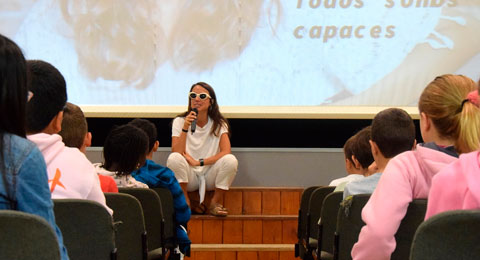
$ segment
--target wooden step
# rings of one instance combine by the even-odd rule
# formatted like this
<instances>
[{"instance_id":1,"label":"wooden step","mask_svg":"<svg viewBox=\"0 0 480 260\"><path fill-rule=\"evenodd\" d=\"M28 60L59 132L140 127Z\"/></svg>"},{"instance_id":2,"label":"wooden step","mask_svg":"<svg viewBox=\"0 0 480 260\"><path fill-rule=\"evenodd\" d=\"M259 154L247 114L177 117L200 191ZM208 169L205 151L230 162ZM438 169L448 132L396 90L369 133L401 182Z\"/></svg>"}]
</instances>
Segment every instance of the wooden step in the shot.
<instances>
[{"instance_id":1,"label":"wooden step","mask_svg":"<svg viewBox=\"0 0 480 260\"><path fill-rule=\"evenodd\" d=\"M279 187L253 186L244 186L246 187L238 186L234 186L230 187L230 190L235 191L241 190L241 191L245 190L246 191L302 191L305 189L302 187Z\"/></svg>"},{"instance_id":2,"label":"wooden step","mask_svg":"<svg viewBox=\"0 0 480 260\"><path fill-rule=\"evenodd\" d=\"M185 259L207 260L294 260L294 245L297 241L297 218L301 195L304 189L300 187L232 187L224 195L220 202L229 210L229 215L225 217L217 217L209 215L192 215L191 219L188 224L188 233L193 244L191 257ZM198 192L188 193L192 204L198 201ZM205 202L207 207L214 192L207 192Z\"/></svg>"},{"instance_id":3,"label":"wooden step","mask_svg":"<svg viewBox=\"0 0 480 260\"><path fill-rule=\"evenodd\" d=\"M228 209L230 214L239 215L297 215L300 204L300 198L304 188L298 187L231 187L229 191L226 192L220 202ZM199 198L198 192L190 192L189 197L193 205L198 204ZM210 201L213 195L213 192L207 192L205 198L205 203L208 207Z\"/></svg>"},{"instance_id":4,"label":"wooden step","mask_svg":"<svg viewBox=\"0 0 480 260\"><path fill-rule=\"evenodd\" d=\"M193 215L192 214L191 219L200 220L253 220L251 219L258 220L293 220L297 221L298 215L230 215L223 217L219 217L211 215Z\"/></svg>"},{"instance_id":5,"label":"wooden step","mask_svg":"<svg viewBox=\"0 0 480 260\"><path fill-rule=\"evenodd\" d=\"M188 233L192 243L201 244L294 244L297 240L297 215L231 215L224 217L217 217L206 215L193 215L188 225Z\"/></svg>"},{"instance_id":6,"label":"wooden step","mask_svg":"<svg viewBox=\"0 0 480 260\"><path fill-rule=\"evenodd\" d=\"M191 244L191 251L294 251L294 244Z\"/></svg>"},{"instance_id":7,"label":"wooden step","mask_svg":"<svg viewBox=\"0 0 480 260\"><path fill-rule=\"evenodd\" d=\"M203 244L192 244L191 251L191 256L184 258L190 260L266 260L295 260L294 253L294 244L264 244L260 245L256 244L249 245L241 244L211 244L207 245Z\"/></svg>"}]
</instances>

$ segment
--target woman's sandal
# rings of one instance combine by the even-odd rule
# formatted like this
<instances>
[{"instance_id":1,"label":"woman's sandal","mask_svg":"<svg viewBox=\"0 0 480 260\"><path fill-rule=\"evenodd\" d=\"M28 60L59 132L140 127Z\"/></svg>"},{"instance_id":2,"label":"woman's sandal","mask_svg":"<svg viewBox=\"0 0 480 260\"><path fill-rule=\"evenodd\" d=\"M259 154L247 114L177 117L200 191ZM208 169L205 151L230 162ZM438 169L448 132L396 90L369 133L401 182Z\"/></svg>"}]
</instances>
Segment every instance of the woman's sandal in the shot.
<instances>
[{"instance_id":1,"label":"woman's sandal","mask_svg":"<svg viewBox=\"0 0 480 260\"><path fill-rule=\"evenodd\" d=\"M223 217L228 215L228 213L227 209L222 206L222 205L217 203L211 206L209 211L211 215L216 216Z\"/></svg>"}]
</instances>

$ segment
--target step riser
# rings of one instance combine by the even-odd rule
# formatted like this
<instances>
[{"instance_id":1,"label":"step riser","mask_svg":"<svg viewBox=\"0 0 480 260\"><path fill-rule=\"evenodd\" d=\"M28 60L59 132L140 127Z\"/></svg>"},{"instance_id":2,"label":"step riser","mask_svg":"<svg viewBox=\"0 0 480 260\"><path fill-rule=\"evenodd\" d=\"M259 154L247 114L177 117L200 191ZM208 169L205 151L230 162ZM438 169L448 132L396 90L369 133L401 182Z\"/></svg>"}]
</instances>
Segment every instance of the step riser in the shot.
<instances>
[{"instance_id":1,"label":"step riser","mask_svg":"<svg viewBox=\"0 0 480 260\"><path fill-rule=\"evenodd\" d=\"M272 252L289 251L294 251L295 247L293 244L191 244L191 251L217 251L215 252L222 251L268 251Z\"/></svg>"},{"instance_id":2,"label":"step riser","mask_svg":"<svg viewBox=\"0 0 480 260\"><path fill-rule=\"evenodd\" d=\"M297 220L240 220L216 219L212 220L208 219L191 219L188 225L189 236L193 244L281 244L293 244L297 242Z\"/></svg>"},{"instance_id":3,"label":"step riser","mask_svg":"<svg viewBox=\"0 0 480 260\"><path fill-rule=\"evenodd\" d=\"M188 225L189 236L193 244L191 255L187 260L295 260L293 246L297 241L297 217L303 188L249 188L233 187L226 192L220 202L229 210L229 216L225 218L220 218L202 215L193 215ZM188 193L193 206L199 199L198 192ZM207 207L213 195L213 192L206 192L205 203ZM272 246L267 244L276 244L279 246ZM235 245L240 243L246 246Z\"/></svg>"},{"instance_id":4,"label":"step riser","mask_svg":"<svg viewBox=\"0 0 480 260\"><path fill-rule=\"evenodd\" d=\"M285 190L273 189L233 189L226 192L220 202L229 210L229 214L238 215L242 214L247 215L296 215L298 212L302 190L300 189L289 189ZM189 195L193 205L199 201L199 197L198 192L190 192ZM213 192L207 192L205 198L205 203L208 205L213 195Z\"/></svg>"},{"instance_id":5,"label":"step riser","mask_svg":"<svg viewBox=\"0 0 480 260\"><path fill-rule=\"evenodd\" d=\"M192 252L190 257L184 258L190 260L295 260L294 253L293 251L270 252L268 251L225 251L209 252L204 251L200 252Z\"/></svg>"}]
</instances>

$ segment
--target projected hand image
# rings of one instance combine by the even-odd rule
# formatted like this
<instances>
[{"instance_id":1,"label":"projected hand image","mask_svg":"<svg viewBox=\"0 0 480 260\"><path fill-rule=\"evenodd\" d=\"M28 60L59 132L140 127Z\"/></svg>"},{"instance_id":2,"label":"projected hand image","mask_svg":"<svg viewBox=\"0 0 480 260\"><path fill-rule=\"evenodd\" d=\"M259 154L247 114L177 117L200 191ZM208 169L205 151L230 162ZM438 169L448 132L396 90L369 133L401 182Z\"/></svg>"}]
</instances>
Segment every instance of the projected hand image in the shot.
<instances>
[{"instance_id":1,"label":"projected hand image","mask_svg":"<svg viewBox=\"0 0 480 260\"><path fill-rule=\"evenodd\" d=\"M479 65L480 67L480 39L474 36L480 27L479 2L470 0L458 0L456 1L444 1L444 3L455 4L454 8L443 8L437 18L431 31L429 31L424 40L415 45L413 49L408 52L406 57L402 61L392 72L384 75L368 89L361 93L343 100L339 100L336 104L343 105L362 105L373 99L378 100L377 105L401 104L415 106L422 90L418 85L422 82L427 82L439 75L450 73L463 74L475 79L480 77Z\"/></svg>"}]
</instances>

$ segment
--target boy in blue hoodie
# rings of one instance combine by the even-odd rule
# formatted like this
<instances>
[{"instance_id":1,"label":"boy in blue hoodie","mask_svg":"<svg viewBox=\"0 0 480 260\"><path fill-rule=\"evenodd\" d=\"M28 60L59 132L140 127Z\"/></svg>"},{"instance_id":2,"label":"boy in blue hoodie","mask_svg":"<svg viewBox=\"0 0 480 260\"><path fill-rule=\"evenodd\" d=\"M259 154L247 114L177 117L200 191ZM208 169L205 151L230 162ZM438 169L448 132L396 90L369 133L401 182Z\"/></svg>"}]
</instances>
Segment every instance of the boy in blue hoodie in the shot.
<instances>
[{"instance_id":1,"label":"boy in blue hoodie","mask_svg":"<svg viewBox=\"0 0 480 260\"><path fill-rule=\"evenodd\" d=\"M191 212L184 196L184 194L172 170L168 168L158 164L153 161L153 153L157 151L159 144L157 140L157 130L155 125L150 121L143 119L134 119L128 124L138 127L146 133L149 139L149 152L146 157L146 161L143 166L131 174L136 180L147 184L150 188L163 187L169 189L173 198L175 215L177 239L181 252L185 253L190 246L191 242L189 239L185 229L186 225L190 218Z\"/></svg>"}]
</instances>

